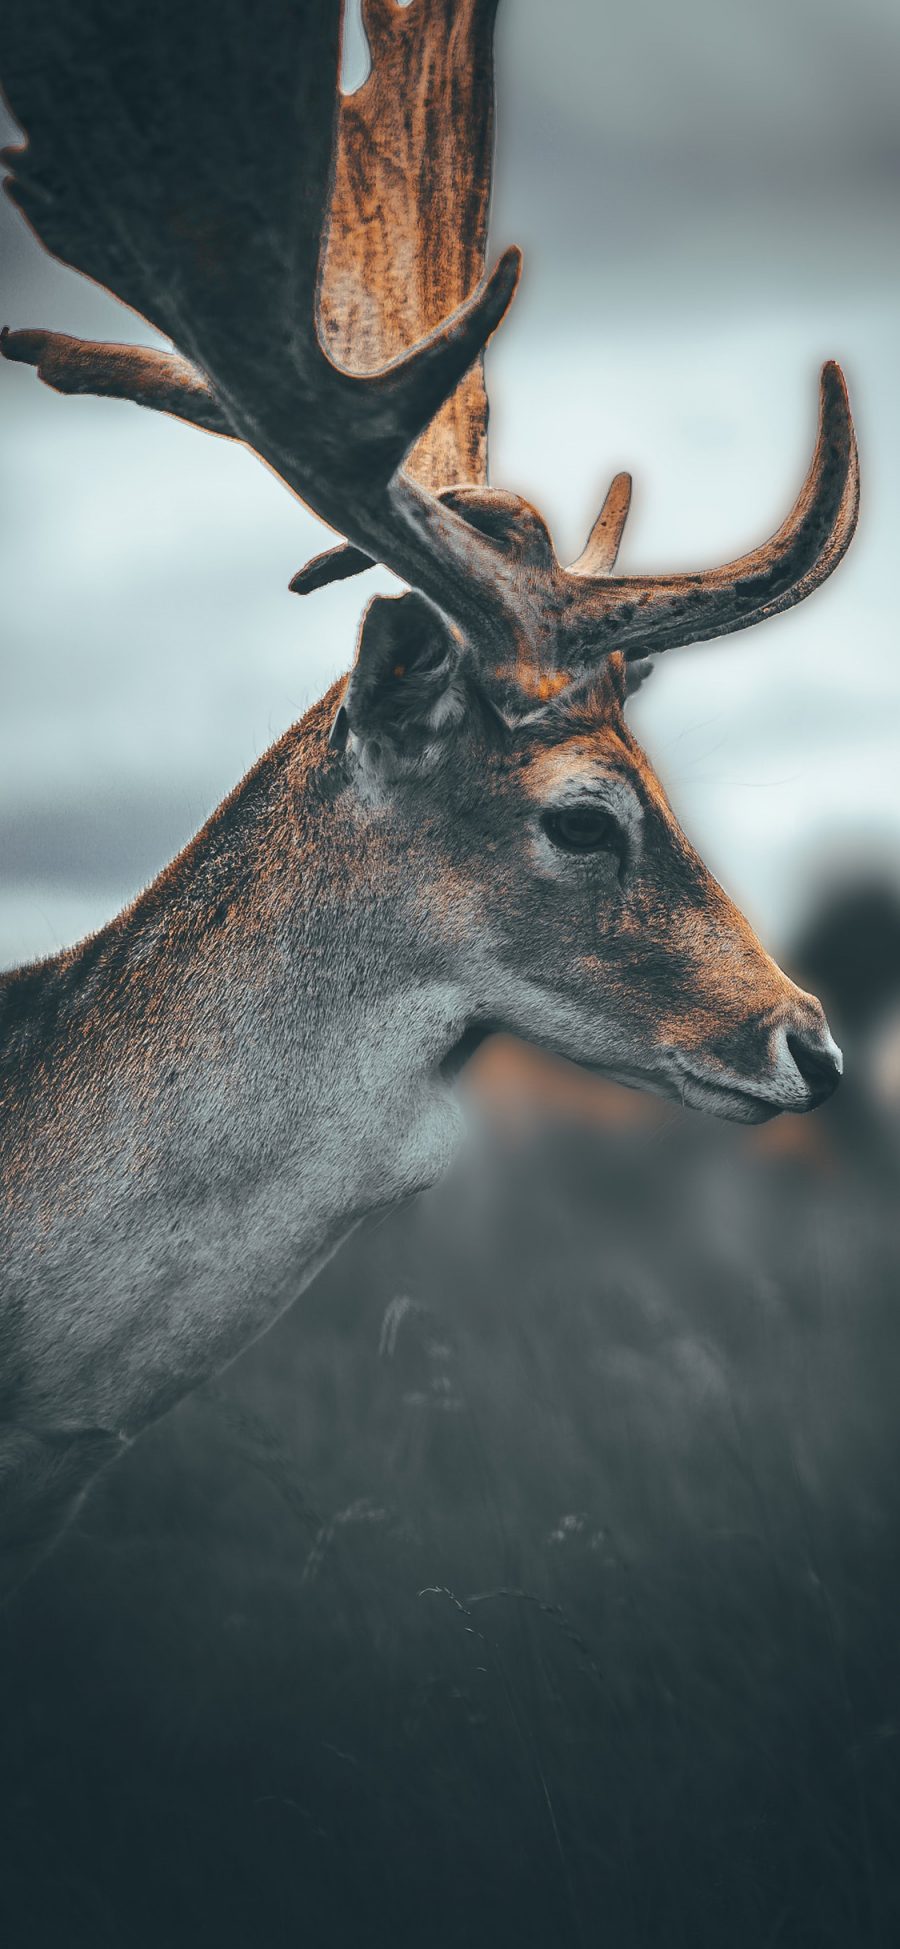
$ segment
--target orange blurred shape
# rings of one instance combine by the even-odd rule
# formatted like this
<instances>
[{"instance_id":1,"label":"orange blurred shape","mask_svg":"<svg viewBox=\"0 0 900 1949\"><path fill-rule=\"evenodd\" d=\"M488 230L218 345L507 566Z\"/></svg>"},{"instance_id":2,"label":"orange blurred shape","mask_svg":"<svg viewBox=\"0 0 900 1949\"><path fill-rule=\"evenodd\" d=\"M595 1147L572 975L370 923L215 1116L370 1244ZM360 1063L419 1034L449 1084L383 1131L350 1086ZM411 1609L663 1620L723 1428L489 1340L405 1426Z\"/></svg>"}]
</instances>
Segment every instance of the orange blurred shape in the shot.
<instances>
[{"instance_id":1,"label":"orange blurred shape","mask_svg":"<svg viewBox=\"0 0 900 1949\"><path fill-rule=\"evenodd\" d=\"M507 1035L493 1035L486 1040L470 1064L466 1075L482 1107L493 1117L521 1125L523 1120L552 1116L607 1127L657 1126L671 1117L671 1109L651 1095L632 1090Z\"/></svg>"}]
</instances>

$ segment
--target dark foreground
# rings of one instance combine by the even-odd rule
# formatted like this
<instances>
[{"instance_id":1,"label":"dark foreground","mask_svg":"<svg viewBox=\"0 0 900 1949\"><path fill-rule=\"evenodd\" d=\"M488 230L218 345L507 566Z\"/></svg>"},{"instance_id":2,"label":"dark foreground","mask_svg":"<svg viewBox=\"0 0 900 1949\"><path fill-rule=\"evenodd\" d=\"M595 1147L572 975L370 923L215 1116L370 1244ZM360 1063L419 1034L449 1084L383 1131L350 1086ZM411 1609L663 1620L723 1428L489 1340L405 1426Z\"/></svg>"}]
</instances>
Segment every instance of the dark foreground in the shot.
<instances>
[{"instance_id":1,"label":"dark foreground","mask_svg":"<svg viewBox=\"0 0 900 1949\"><path fill-rule=\"evenodd\" d=\"M73 1532L0 1622L3 1787L0 1925L7 1949L286 1949L287 1945L656 1949L851 1949L900 1942L900 1333L893 1169L869 1170L856 1138L811 1119L798 1146L669 1114L613 1130L575 1119L477 1141L453 1182L353 1239L291 1315L217 1385L184 1405L100 1482Z\"/></svg>"}]
</instances>

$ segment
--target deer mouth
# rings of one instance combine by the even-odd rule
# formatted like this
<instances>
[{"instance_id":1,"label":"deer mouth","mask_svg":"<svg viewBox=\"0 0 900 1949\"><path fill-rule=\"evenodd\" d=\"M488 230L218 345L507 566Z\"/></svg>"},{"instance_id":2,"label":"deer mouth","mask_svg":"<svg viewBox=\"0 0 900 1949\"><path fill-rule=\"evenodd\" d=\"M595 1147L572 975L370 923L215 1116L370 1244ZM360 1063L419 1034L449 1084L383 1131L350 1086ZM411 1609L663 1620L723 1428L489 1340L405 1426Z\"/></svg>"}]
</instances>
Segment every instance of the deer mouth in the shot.
<instances>
[{"instance_id":1,"label":"deer mouth","mask_svg":"<svg viewBox=\"0 0 900 1949\"><path fill-rule=\"evenodd\" d=\"M535 1041L534 1046L540 1046L586 1072L629 1089L661 1096L689 1108L727 1121L756 1124L771 1120L788 1106L751 1088L712 1080L687 1069L673 1072L667 1068L632 1069L577 1060L569 1053ZM440 1075L449 1084L454 1084L487 1039L497 1034L517 1034L509 1025L496 1018L470 1022L440 1062Z\"/></svg>"},{"instance_id":2,"label":"deer mouth","mask_svg":"<svg viewBox=\"0 0 900 1949\"><path fill-rule=\"evenodd\" d=\"M680 1106L727 1121L753 1124L765 1122L782 1113L786 1106L749 1088L715 1082L688 1071L673 1071L666 1068L630 1069L585 1063L577 1066L628 1089L659 1096Z\"/></svg>"},{"instance_id":3,"label":"deer mouth","mask_svg":"<svg viewBox=\"0 0 900 1949\"><path fill-rule=\"evenodd\" d=\"M755 1124L767 1121L782 1113L786 1105L748 1089L711 1082L692 1074L686 1074L672 1085L671 1094L690 1108L728 1121Z\"/></svg>"}]
</instances>

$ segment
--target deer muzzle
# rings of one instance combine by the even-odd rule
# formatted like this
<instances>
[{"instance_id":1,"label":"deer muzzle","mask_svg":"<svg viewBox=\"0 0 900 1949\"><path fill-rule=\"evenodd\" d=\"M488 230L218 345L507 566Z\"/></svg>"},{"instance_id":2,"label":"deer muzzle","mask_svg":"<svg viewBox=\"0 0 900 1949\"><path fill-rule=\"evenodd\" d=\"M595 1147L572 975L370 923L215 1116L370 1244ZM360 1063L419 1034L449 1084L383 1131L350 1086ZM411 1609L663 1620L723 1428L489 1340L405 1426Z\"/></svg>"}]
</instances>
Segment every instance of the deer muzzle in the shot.
<instances>
[{"instance_id":1,"label":"deer muzzle","mask_svg":"<svg viewBox=\"0 0 900 1949\"><path fill-rule=\"evenodd\" d=\"M714 1058L705 1059L698 1051L675 1057L682 1100L697 1108L739 1121L758 1122L782 1112L805 1113L817 1108L835 1092L843 1071L843 1057L817 1000L788 984L789 997L778 1011L749 1026L735 1038L732 1047L719 1045Z\"/></svg>"}]
</instances>

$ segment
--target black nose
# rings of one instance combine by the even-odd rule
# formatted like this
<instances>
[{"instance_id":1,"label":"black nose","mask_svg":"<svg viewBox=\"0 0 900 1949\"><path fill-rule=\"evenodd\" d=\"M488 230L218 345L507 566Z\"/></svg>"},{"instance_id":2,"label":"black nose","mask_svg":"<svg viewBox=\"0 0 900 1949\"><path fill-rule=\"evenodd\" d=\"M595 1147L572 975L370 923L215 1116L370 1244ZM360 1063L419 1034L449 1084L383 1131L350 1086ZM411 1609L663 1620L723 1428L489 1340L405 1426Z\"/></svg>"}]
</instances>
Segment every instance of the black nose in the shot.
<instances>
[{"instance_id":1,"label":"black nose","mask_svg":"<svg viewBox=\"0 0 900 1949\"><path fill-rule=\"evenodd\" d=\"M787 1041L789 1052L803 1080L812 1093L814 1105L823 1102L834 1092L841 1078L842 1068L839 1052L833 1047L824 1047L819 1039L801 1032L788 1032Z\"/></svg>"}]
</instances>

